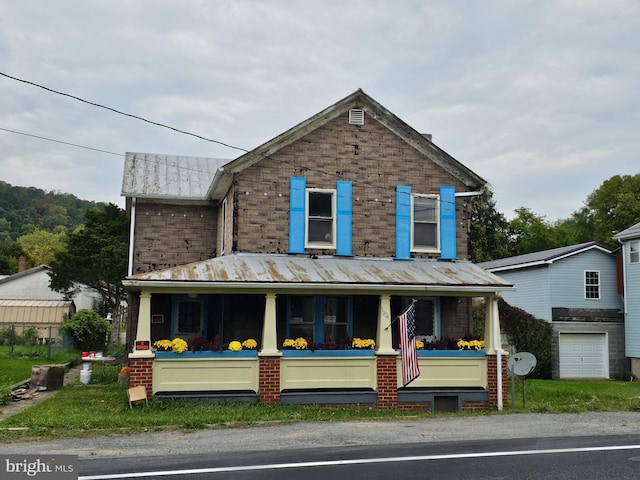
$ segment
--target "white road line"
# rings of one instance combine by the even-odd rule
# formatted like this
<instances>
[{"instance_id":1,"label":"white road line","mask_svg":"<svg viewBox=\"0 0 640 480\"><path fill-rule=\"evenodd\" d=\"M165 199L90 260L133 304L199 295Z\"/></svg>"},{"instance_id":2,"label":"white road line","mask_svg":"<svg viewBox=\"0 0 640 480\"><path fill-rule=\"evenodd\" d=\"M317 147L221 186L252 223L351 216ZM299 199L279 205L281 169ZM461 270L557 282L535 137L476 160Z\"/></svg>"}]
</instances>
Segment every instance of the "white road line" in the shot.
<instances>
[{"instance_id":1,"label":"white road line","mask_svg":"<svg viewBox=\"0 0 640 480\"><path fill-rule=\"evenodd\" d=\"M172 470L114 474L79 476L77 480L104 480L127 479L164 476L212 473L223 473L245 471L271 470L348 465L409 462L414 461L424 461L511 456L556 454L563 453L574 453L604 451L612 451L640 449L640 445L624 445L620 446L611 446L531 450L524 450L492 452L433 455L361 459L341 460L255 465Z\"/></svg>"}]
</instances>

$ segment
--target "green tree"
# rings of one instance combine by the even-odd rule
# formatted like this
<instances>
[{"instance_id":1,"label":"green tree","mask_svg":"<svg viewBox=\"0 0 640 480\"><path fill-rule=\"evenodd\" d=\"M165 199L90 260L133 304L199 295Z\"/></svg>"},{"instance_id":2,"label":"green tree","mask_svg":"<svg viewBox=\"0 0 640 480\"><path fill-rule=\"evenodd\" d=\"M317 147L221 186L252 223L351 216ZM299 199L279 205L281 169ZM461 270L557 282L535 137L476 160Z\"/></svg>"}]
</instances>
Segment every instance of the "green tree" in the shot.
<instances>
[{"instance_id":1,"label":"green tree","mask_svg":"<svg viewBox=\"0 0 640 480\"><path fill-rule=\"evenodd\" d=\"M128 251L128 221L125 211L113 204L109 204L103 210L95 209L87 211L85 225L77 229L67 237L66 248L57 254L51 265L51 286L54 290L70 294L76 290L78 284L85 284L100 292L104 303L115 319L119 319L121 303L125 300L126 296L122 283L127 271Z\"/></svg>"},{"instance_id":2,"label":"green tree","mask_svg":"<svg viewBox=\"0 0 640 480\"><path fill-rule=\"evenodd\" d=\"M510 255L508 230L508 223L504 215L496 210L496 203L493 197L493 192L489 189L485 189L482 195L473 200L471 206L471 225L469 235L469 249L470 259L474 262L483 262L503 258Z\"/></svg>"},{"instance_id":3,"label":"green tree","mask_svg":"<svg viewBox=\"0 0 640 480\"><path fill-rule=\"evenodd\" d=\"M75 313L69 320L62 325L62 331L71 338L74 347L83 351L94 350L101 350L105 346L110 327L109 323L97 313L87 309L82 309Z\"/></svg>"},{"instance_id":4,"label":"green tree","mask_svg":"<svg viewBox=\"0 0 640 480\"><path fill-rule=\"evenodd\" d=\"M550 227L545 221L543 216L535 215L529 208L521 207L515 210L515 217L510 221L508 226L510 235L511 251L511 255L520 255L553 248L557 246L553 240Z\"/></svg>"},{"instance_id":5,"label":"green tree","mask_svg":"<svg viewBox=\"0 0 640 480\"><path fill-rule=\"evenodd\" d=\"M595 240L611 246L616 246L611 237L617 233L639 222L640 218L640 174L632 175L614 176L603 182L601 186L589 195L586 203L593 216L595 232Z\"/></svg>"},{"instance_id":6,"label":"green tree","mask_svg":"<svg viewBox=\"0 0 640 480\"><path fill-rule=\"evenodd\" d=\"M54 261L55 255L63 249L66 235L53 233L44 230L36 229L32 233L19 237L17 242L24 252L27 258L29 265L34 266L45 265L49 265Z\"/></svg>"}]
</instances>

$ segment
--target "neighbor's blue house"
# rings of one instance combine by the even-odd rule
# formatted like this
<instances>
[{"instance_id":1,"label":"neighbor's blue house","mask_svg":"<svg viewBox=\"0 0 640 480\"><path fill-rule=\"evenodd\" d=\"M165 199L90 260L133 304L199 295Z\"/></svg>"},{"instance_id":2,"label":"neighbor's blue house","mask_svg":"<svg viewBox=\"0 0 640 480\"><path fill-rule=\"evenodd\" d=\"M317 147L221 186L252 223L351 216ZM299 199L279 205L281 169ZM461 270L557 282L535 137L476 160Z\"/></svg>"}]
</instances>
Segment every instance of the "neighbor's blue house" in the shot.
<instances>
[{"instance_id":1,"label":"neighbor's blue house","mask_svg":"<svg viewBox=\"0 0 640 480\"><path fill-rule=\"evenodd\" d=\"M624 345L625 336L622 293L618 287L618 270L615 252L595 242L589 242L512 257L478 264L487 270L514 284L515 290L502 292L501 296L510 304L523 310L538 318L552 323L554 331L553 347L554 351L553 374L555 378L619 378L629 371ZM640 304L637 308L638 322L637 332L640 339ZM640 268L637 275L637 285L640 285ZM640 358L640 347L636 353Z\"/></svg>"},{"instance_id":2,"label":"neighbor's blue house","mask_svg":"<svg viewBox=\"0 0 640 480\"><path fill-rule=\"evenodd\" d=\"M640 222L614 236L622 245L621 261L623 285L625 321L625 343L626 355L630 358L631 366L631 372L636 378L640 378Z\"/></svg>"}]
</instances>

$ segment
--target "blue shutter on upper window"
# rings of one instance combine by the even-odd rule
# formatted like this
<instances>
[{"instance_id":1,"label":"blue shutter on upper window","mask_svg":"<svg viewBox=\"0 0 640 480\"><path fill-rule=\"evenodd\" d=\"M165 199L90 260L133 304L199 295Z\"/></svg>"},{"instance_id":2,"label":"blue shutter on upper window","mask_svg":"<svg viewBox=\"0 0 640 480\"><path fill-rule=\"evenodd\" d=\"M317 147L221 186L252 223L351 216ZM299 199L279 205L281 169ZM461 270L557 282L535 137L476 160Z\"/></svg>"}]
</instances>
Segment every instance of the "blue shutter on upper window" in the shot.
<instances>
[{"instance_id":1,"label":"blue shutter on upper window","mask_svg":"<svg viewBox=\"0 0 640 480\"><path fill-rule=\"evenodd\" d=\"M396 186L396 253L395 258L401 260L410 260L411 240L411 187L407 186Z\"/></svg>"},{"instance_id":2,"label":"blue shutter on upper window","mask_svg":"<svg viewBox=\"0 0 640 480\"><path fill-rule=\"evenodd\" d=\"M337 181L336 186L337 202L336 200L337 210L337 232L336 255L347 256L352 256L352 183L349 181Z\"/></svg>"},{"instance_id":3,"label":"blue shutter on upper window","mask_svg":"<svg viewBox=\"0 0 640 480\"><path fill-rule=\"evenodd\" d=\"M456 223L455 200L455 186L440 186L440 247L441 253L440 258L445 259L457 259L456 240Z\"/></svg>"},{"instance_id":4,"label":"blue shutter on upper window","mask_svg":"<svg viewBox=\"0 0 640 480\"><path fill-rule=\"evenodd\" d=\"M289 226L289 248L288 253L305 253L304 243L305 239L305 212L306 190L306 179L303 177L290 177L290 203Z\"/></svg>"}]
</instances>

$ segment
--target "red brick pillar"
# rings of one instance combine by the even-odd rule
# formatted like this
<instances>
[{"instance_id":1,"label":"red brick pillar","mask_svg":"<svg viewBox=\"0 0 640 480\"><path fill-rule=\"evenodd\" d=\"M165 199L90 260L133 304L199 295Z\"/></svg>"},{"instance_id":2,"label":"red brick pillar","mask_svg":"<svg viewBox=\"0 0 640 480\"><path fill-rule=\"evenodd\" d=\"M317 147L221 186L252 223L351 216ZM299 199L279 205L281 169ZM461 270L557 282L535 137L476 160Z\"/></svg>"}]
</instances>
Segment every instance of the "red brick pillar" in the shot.
<instances>
[{"instance_id":1,"label":"red brick pillar","mask_svg":"<svg viewBox=\"0 0 640 480\"><path fill-rule=\"evenodd\" d=\"M152 397L153 393L152 388L152 374L153 358L129 358L129 364L131 369L130 374L130 382L129 380L130 387L145 385L148 400Z\"/></svg>"},{"instance_id":2,"label":"red brick pillar","mask_svg":"<svg viewBox=\"0 0 640 480\"><path fill-rule=\"evenodd\" d=\"M498 394L497 355L489 355L487 358L489 401L489 407L497 407L498 401ZM503 407L507 405L508 399L508 380L507 357L506 355L502 355L502 403Z\"/></svg>"},{"instance_id":3,"label":"red brick pillar","mask_svg":"<svg viewBox=\"0 0 640 480\"><path fill-rule=\"evenodd\" d=\"M259 356L259 374L258 393L261 402L269 404L280 404L280 356L269 357L265 356Z\"/></svg>"},{"instance_id":4,"label":"red brick pillar","mask_svg":"<svg viewBox=\"0 0 640 480\"><path fill-rule=\"evenodd\" d=\"M397 355L377 355L377 389L378 393L377 408L396 408L398 405L397 368Z\"/></svg>"}]
</instances>

